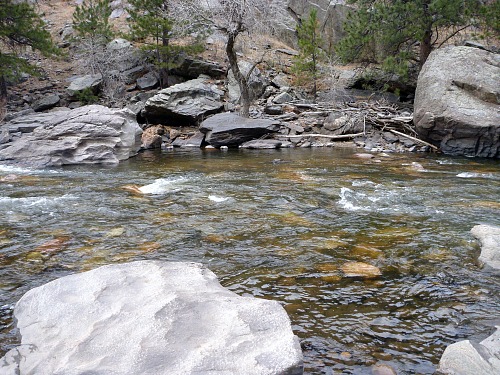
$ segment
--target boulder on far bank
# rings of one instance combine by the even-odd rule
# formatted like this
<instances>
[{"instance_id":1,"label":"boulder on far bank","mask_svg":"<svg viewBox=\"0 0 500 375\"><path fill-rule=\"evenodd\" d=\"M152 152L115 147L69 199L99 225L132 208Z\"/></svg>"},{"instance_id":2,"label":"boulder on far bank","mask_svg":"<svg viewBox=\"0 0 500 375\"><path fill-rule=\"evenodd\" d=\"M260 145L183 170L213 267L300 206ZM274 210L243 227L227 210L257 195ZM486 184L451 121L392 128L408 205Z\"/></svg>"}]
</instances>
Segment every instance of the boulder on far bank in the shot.
<instances>
[{"instance_id":1,"label":"boulder on far bank","mask_svg":"<svg viewBox=\"0 0 500 375\"><path fill-rule=\"evenodd\" d=\"M424 65L418 78L415 102L414 122L421 138L434 144L447 154L483 157L500 158L500 55L480 49L469 47L456 47L452 46L433 51Z\"/></svg>"},{"instance_id":2,"label":"boulder on far bank","mask_svg":"<svg viewBox=\"0 0 500 375\"><path fill-rule=\"evenodd\" d=\"M0 373L5 375L24 374L52 375L57 374L79 375L90 374L139 375L235 374L246 375L259 374L302 375L302 354L298 339L292 332L289 317L278 302L250 297L242 297L222 287L213 273L198 263L187 263L152 261L139 261L125 264L104 266L91 271L63 277L29 291L16 304L14 312L21 337L21 345L9 351L0 361Z\"/></svg>"},{"instance_id":3,"label":"boulder on far bank","mask_svg":"<svg viewBox=\"0 0 500 375\"><path fill-rule=\"evenodd\" d=\"M93 94L97 94L101 88L102 84L102 74L96 74L94 75L87 75L75 78L71 82L67 89L68 92L71 97L75 97L79 94L85 93L89 89Z\"/></svg>"},{"instance_id":4,"label":"boulder on far bank","mask_svg":"<svg viewBox=\"0 0 500 375\"><path fill-rule=\"evenodd\" d=\"M206 116L220 112L224 106L222 99L224 93L211 83L205 78L198 78L183 83L177 84L162 90L157 94L146 101L142 114L150 123L160 123L165 124L176 120L182 123L194 123Z\"/></svg>"},{"instance_id":5,"label":"boulder on far bank","mask_svg":"<svg viewBox=\"0 0 500 375\"><path fill-rule=\"evenodd\" d=\"M58 166L74 164L114 164L134 156L140 148L142 130L138 125L134 115L129 109L119 110L97 105L90 105L71 110L46 113L40 113L19 117L4 125L16 138L0 150L0 160L14 162L37 167Z\"/></svg>"},{"instance_id":6,"label":"boulder on far bank","mask_svg":"<svg viewBox=\"0 0 500 375\"><path fill-rule=\"evenodd\" d=\"M229 112L215 115L203 121L200 126L200 131L205 134L205 141L214 147L229 146L237 146L248 141L259 138L268 133L276 132L279 128L279 122L266 119L252 119L242 117L234 113Z\"/></svg>"},{"instance_id":7,"label":"boulder on far bank","mask_svg":"<svg viewBox=\"0 0 500 375\"><path fill-rule=\"evenodd\" d=\"M481 253L479 257L479 261L492 268L500 271L500 227L493 226L489 225L477 225L472 228L471 232L475 238L479 240L481 244Z\"/></svg>"}]
</instances>

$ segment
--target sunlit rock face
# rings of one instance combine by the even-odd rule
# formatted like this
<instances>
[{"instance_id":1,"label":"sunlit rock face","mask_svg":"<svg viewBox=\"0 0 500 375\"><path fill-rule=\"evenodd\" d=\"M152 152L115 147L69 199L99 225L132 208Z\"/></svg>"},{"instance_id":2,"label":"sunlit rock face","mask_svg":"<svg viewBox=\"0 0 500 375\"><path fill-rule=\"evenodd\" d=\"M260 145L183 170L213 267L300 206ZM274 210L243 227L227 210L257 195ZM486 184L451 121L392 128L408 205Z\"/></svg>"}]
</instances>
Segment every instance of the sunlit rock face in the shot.
<instances>
[{"instance_id":1,"label":"sunlit rock face","mask_svg":"<svg viewBox=\"0 0 500 375\"><path fill-rule=\"evenodd\" d=\"M0 374L114 374L290 374L302 374L302 354L298 340L291 330L289 318L279 303L250 297L242 297L222 287L213 273L199 264L152 261L139 261L125 264L105 266L88 272L67 276L31 290L22 297L15 307L15 314L22 341L20 346L8 352L0 362Z\"/></svg>"},{"instance_id":2,"label":"sunlit rock face","mask_svg":"<svg viewBox=\"0 0 500 375\"><path fill-rule=\"evenodd\" d=\"M449 345L445 350L440 360L438 370L440 374L451 375L459 374L464 375L475 375L479 374L486 375L496 375L500 373L500 326L497 326L495 332L490 336L480 342L475 342L471 340L465 340Z\"/></svg>"},{"instance_id":3,"label":"sunlit rock face","mask_svg":"<svg viewBox=\"0 0 500 375\"><path fill-rule=\"evenodd\" d=\"M489 225L483 225L477 225L472 228L471 232L479 241L481 245L481 253L479 257L479 261L488 267L493 269L500 270L500 227Z\"/></svg>"},{"instance_id":4,"label":"sunlit rock face","mask_svg":"<svg viewBox=\"0 0 500 375\"><path fill-rule=\"evenodd\" d=\"M443 152L448 154L483 157L500 158L500 55L476 48L451 46L433 51L423 67L419 75L415 99L414 121L420 137L440 147Z\"/></svg>"}]
</instances>

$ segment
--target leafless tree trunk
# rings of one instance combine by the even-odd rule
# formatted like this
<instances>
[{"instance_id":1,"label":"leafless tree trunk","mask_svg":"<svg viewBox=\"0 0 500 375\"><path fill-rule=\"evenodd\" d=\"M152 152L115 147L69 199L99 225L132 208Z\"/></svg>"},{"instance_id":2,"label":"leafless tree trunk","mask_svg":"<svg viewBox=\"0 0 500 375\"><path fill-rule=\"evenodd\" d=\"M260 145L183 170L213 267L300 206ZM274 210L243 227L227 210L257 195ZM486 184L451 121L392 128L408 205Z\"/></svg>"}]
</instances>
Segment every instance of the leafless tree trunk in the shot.
<instances>
[{"instance_id":1,"label":"leafless tree trunk","mask_svg":"<svg viewBox=\"0 0 500 375\"><path fill-rule=\"evenodd\" d=\"M5 78L3 75L0 75L0 123L4 119L7 113L7 94L8 96L7 90L7 86Z\"/></svg>"},{"instance_id":2,"label":"leafless tree trunk","mask_svg":"<svg viewBox=\"0 0 500 375\"><path fill-rule=\"evenodd\" d=\"M238 63L238 57L235 50L235 46L238 36L243 33L270 32L279 14L281 14L286 7L286 1L282 0L187 0L176 5L176 11L179 16L187 20L199 22L216 31L222 32L227 38L225 50L231 69L240 89L240 101L241 107L240 112L242 116L249 117L249 109L253 98L250 96L249 79L249 74L246 75L241 72Z\"/></svg>"}]
</instances>

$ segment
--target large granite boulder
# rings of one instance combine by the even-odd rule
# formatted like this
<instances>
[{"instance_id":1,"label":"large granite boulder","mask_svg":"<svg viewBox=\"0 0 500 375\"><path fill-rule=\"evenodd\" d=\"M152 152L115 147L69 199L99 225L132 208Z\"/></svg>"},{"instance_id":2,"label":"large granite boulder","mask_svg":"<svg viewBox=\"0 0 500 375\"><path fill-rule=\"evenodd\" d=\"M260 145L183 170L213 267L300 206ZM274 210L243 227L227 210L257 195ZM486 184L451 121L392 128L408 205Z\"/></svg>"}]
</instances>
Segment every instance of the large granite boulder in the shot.
<instances>
[{"instance_id":1,"label":"large granite boulder","mask_svg":"<svg viewBox=\"0 0 500 375\"><path fill-rule=\"evenodd\" d=\"M468 340L461 341L448 346L445 350L440 360L438 371L439 374L454 375L496 375L500 374L500 326L496 326L496 330L491 336L480 342L475 342Z\"/></svg>"},{"instance_id":2,"label":"large granite boulder","mask_svg":"<svg viewBox=\"0 0 500 375\"><path fill-rule=\"evenodd\" d=\"M422 68L418 78L415 102L414 121L420 137L440 147L445 154L500 158L500 55L480 49L469 47L455 47L451 46L433 51Z\"/></svg>"},{"instance_id":3,"label":"large granite boulder","mask_svg":"<svg viewBox=\"0 0 500 375\"><path fill-rule=\"evenodd\" d=\"M224 93L204 78L198 78L163 89L156 95L146 101L142 114L150 123L159 123L175 125L175 121L179 121L181 125L187 123L194 123L206 116L220 112L224 106L222 99Z\"/></svg>"},{"instance_id":4,"label":"large granite boulder","mask_svg":"<svg viewBox=\"0 0 500 375\"><path fill-rule=\"evenodd\" d=\"M227 146L236 146L248 141L259 138L266 134L279 131L279 122L266 119L255 119L245 118L233 113L222 113L211 117L203 121L200 126L200 131L205 134L205 141L214 147Z\"/></svg>"},{"instance_id":5,"label":"large granite boulder","mask_svg":"<svg viewBox=\"0 0 500 375\"><path fill-rule=\"evenodd\" d=\"M21 338L21 345L9 351L0 361L0 373L5 375L24 374L51 375L55 374L76 375L90 374L136 375L241 374L302 374L302 354L297 337L293 334L287 314L278 302L250 297L242 297L222 287L213 273L199 264L153 261L140 261L125 264L104 266L94 270L61 278L27 292L16 305L14 312Z\"/></svg>"},{"instance_id":6,"label":"large granite boulder","mask_svg":"<svg viewBox=\"0 0 500 375\"><path fill-rule=\"evenodd\" d=\"M471 233L480 241L481 247L481 253L479 257L479 261L488 266L496 270L500 270L500 227L489 225L477 225L472 228Z\"/></svg>"},{"instance_id":7,"label":"large granite boulder","mask_svg":"<svg viewBox=\"0 0 500 375\"><path fill-rule=\"evenodd\" d=\"M67 165L72 164L115 164L136 154L141 145L141 129L138 125L134 114L128 109L121 110L113 109L98 105L91 105L72 110L36 114L19 117L4 125L14 137L14 141L5 145L6 147L0 150L0 160L15 162L38 167Z\"/></svg>"},{"instance_id":8,"label":"large granite boulder","mask_svg":"<svg viewBox=\"0 0 500 375\"><path fill-rule=\"evenodd\" d=\"M352 6L346 5L344 0L316 0L312 1L296 0L288 0L288 10L297 23L304 21L309 17L311 10L316 9L317 13L317 17L323 40L322 48L328 52L333 52L333 48L341 38L345 35L344 28L344 24L347 19L348 13L353 10Z\"/></svg>"}]
</instances>

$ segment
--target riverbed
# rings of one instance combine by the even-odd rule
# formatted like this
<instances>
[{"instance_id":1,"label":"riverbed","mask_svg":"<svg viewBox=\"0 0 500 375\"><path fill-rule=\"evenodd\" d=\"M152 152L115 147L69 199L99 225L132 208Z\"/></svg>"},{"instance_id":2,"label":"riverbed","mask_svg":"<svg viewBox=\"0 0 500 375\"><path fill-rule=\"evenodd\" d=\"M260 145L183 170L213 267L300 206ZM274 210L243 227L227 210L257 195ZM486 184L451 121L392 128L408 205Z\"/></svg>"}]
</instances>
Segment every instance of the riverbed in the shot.
<instances>
[{"instance_id":1,"label":"riverbed","mask_svg":"<svg viewBox=\"0 0 500 375\"><path fill-rule=\"evenodd\" d=\"M0 165L0 356L18 343L12 320L13 305L27 290L59 277L109 264L144 259L201 262L215 272L223 285L236 293L280 301L289 314L294 332L300 337L307 374L370 374L373 364L386 364L401 374L433 374L446 345L467 338L484 338L490 333L500 314L500 278L481 270L476 261L479 249L469 230L476 224L500 225L500 161L460 158L429 154L375 154L372 159L359 158L353 148L333 148L265 150L171 150L147 152L116 166L79 166L40 170ZM363 262L380 268L381 276L373 278L349 278L341 270L347 262Z\"/></svg>"}]
</instances>

